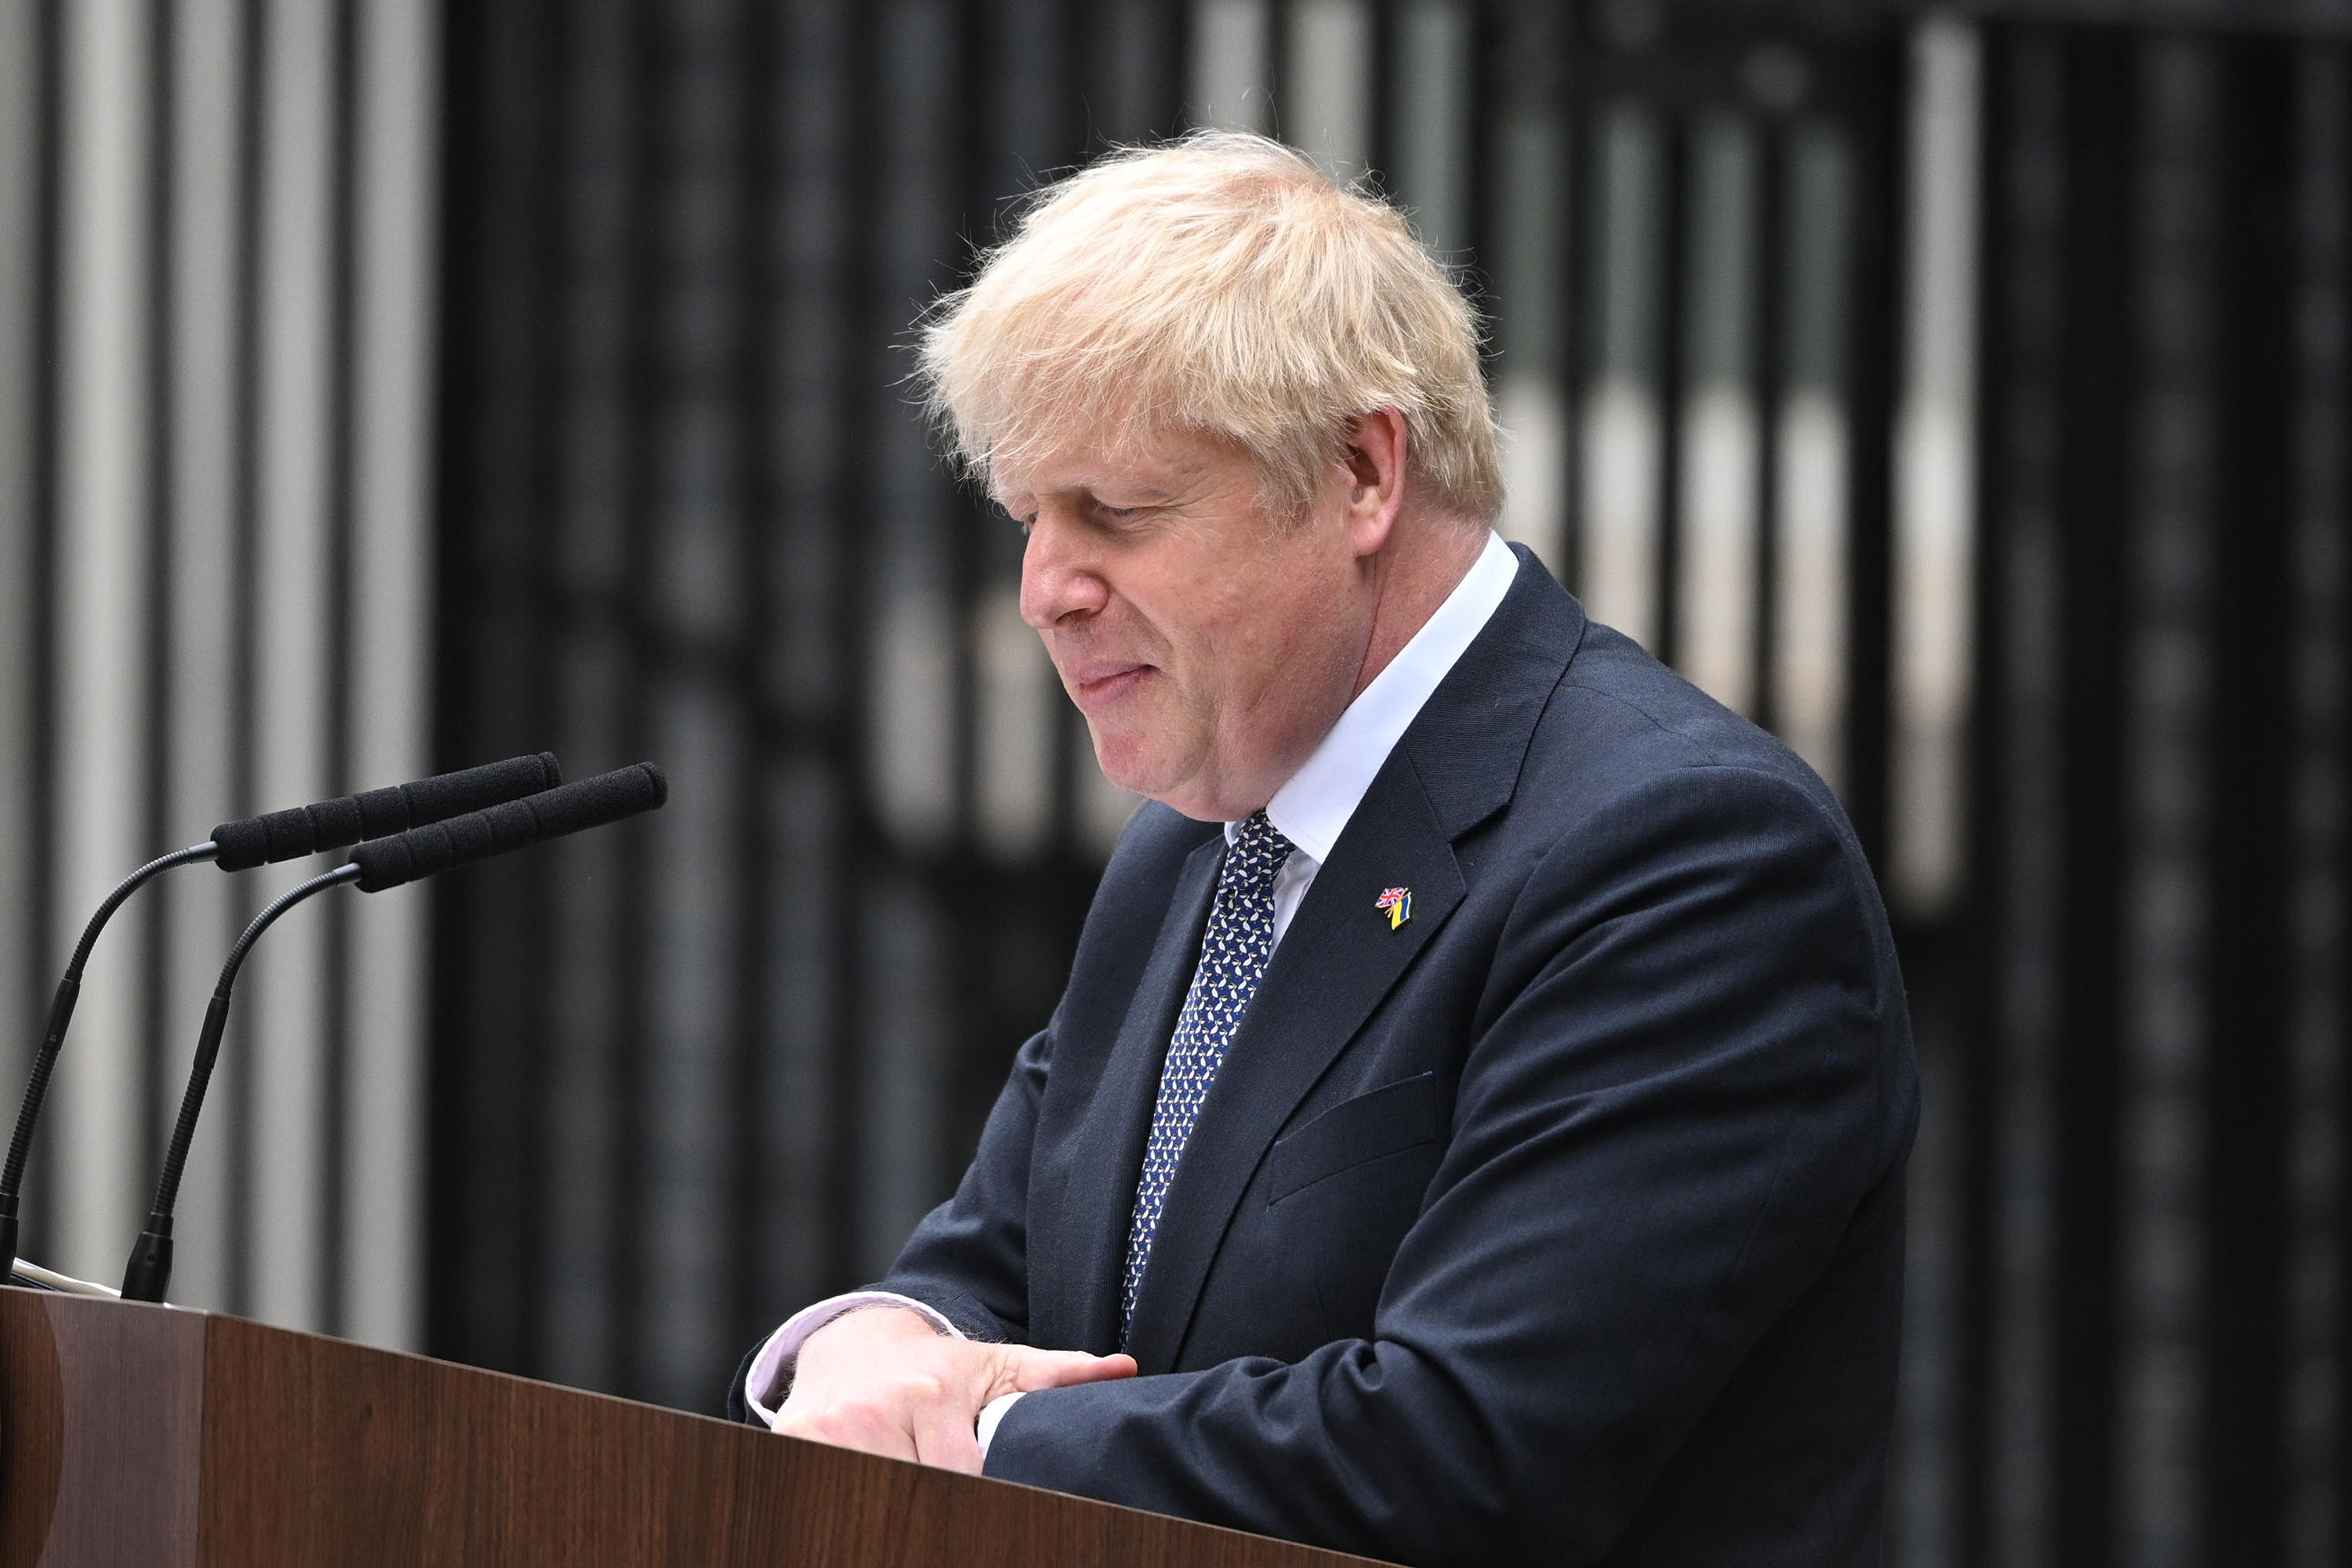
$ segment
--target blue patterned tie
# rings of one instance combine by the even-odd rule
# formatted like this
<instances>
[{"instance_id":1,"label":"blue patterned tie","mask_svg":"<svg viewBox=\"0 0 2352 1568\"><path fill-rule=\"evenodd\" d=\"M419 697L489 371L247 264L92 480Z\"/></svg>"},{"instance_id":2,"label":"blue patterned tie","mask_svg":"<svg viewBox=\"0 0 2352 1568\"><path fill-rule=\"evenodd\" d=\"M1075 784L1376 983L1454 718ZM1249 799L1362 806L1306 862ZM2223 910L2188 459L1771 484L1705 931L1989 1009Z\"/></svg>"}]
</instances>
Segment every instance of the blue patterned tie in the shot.
<instances>
[{"instance_id":1,"label":"blue patterned tie","mask_svg":"<svg viewBox=\"0 0 2352 1568\"><path fill-rule=\"evenodd\" d=\"M1121 1294L1121 1339L1124 1343L1171 1182L1202 1102L1267 964L1274 943L1274 882L1294 847L1260 810L1241 823L1227 851L1196 969L1166 1056L1132 1213Z\"/></svg>"}]
</instances>

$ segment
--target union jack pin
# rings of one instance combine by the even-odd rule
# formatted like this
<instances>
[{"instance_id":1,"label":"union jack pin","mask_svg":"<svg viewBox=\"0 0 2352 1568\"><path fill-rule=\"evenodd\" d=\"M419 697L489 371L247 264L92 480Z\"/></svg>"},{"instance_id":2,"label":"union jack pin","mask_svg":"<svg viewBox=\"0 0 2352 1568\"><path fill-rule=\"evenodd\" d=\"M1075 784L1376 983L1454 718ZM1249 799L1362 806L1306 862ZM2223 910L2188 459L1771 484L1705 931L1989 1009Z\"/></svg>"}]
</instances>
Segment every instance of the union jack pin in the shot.
<instances>
[{"instance_id":1,"label":"union jack pin","mask_svg":"<svg viewBox=\"0 0 2352 1568\"><path fill-rule=\"evenodd\" d=\"M1388 913L1391 929L1399 929L1411 916L1411 893L1408 888L1393 887L1385 889L1378 896L1375 906L1377 910L1384 910Z\"/></svg>"}]
</instances>

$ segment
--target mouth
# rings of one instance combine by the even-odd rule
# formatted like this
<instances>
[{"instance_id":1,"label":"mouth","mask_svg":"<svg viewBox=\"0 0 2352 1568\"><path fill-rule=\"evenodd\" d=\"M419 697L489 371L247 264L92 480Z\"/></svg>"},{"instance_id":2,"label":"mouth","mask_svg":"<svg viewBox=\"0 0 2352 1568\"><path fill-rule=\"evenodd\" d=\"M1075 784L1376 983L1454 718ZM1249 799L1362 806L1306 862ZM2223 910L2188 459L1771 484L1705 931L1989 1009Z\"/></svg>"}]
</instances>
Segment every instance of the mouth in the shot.
<instances>
[{"instance_id":1,"label":"mouth","mask_svg":"<svg viewBox=\"0 0 2352 1568\"><path fill-rule=\"evenodd\" d=\"M1150 665L1106 661L1091 663L1071 669L1067 681L1074 700L1083 710L1089 711L1116 702L1134 691L1154 669Z\"/></svg>"}]
</instances>

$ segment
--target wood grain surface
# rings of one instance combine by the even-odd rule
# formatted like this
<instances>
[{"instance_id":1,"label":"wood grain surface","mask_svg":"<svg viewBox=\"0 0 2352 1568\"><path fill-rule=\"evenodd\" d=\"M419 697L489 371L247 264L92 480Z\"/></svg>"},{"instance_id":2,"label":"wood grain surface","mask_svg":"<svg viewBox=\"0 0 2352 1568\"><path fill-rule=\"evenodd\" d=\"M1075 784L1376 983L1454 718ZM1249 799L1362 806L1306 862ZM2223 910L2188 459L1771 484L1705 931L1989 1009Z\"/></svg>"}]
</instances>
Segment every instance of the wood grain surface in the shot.
<instances>
[{"instance_id":1,"label":"wood grain surface","mask_svg":"<svg viewBox=\"0 0 2352 1568\"><path fill-rule=\"evenodd\" d=\"M171 1568L196 1563L201 1413L204 1396L205 1315L140 1304L85 1300L0 1286L0 1567Z\"/></svg>"},{"instance_id":2,"label":"wood grain surface","mask_svg":"<svg viewBox=\"0 0 2352 1568\"><path fill-rule=\"evenodd\" d=\"M217 1316L0 1289L0 1568L41 1563L235 1565L551 1563L574 1568L671 1563L981 1568L1109 1563L1157 1568L1320 1568L1365 1561L1022 1487L871 1458L719 1421Z\"/></svg>"},{"instance_id":3,"label":"wood grain surface","mask_svg":"<svg viewBox=\"0 0 2352 1568\"><path fill-rule=\"evenodd\" d=\"M1238 1568L1303 1568L1362 1561L1055 1494L846 1452L728 1423L215 1317L208 1348L204 1527L205 1562L379 1563L551 1562L573 1568L651 1563L940 1565L971 1568L1075 1563Z\"/></svg>"}]
</instances>

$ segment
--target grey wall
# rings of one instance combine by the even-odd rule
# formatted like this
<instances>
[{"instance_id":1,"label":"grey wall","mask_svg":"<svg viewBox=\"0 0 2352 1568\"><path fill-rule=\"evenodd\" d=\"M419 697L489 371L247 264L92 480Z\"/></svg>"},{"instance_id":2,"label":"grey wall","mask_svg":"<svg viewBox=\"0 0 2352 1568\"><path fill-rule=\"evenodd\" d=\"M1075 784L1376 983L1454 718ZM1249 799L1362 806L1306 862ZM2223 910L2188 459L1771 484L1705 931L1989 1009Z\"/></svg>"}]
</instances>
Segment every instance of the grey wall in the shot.
<instances>
[{"instance_id":1,"label":"grey wall","mask_svg":"<svg viewBox=\"0 0 2352 1568\"><path fill-rule=\"evenodd\" d=\"M439 39L432 7L390 0L324 4L60 0L0 9L0 1064L18 1082L71 942L100 898L131 868L234 816L415 775L426 763L430 628L429 405ZM423 1310L424 902L393 899L304 910L256 957L182 1205L176 1299L404 1345L420 1340ZM232 882L211 869L185 870L125 910L94 959L27 1186L26 1255L71 1272L115 1280L137 1231L214 974L244 918L302 871L283 867Z\"/></svg>"}]
</instances>

